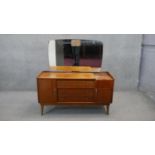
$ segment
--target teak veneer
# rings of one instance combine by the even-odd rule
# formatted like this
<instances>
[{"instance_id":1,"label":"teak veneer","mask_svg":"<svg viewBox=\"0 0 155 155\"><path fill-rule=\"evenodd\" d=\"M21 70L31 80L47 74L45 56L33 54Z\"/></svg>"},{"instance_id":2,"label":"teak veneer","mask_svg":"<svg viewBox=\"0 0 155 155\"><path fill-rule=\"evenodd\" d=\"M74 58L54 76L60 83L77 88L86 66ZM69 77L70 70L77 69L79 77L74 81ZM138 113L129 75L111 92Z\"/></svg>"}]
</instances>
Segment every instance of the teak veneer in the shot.
<instances>
[{"instance_id":1,"label":"teak veneer","mask_svg":"<svg viewBox=\"0 0 155 155\"><path fill-rule=\"evenodd\" d=\"M89 106L93 105L102 106L106 107L107 114L109 114L109 109L111 102L112 104L113 97L114 83L114 79L110 73L108 72L100 72L98 68L84 67L86 68L74 67L68 67L56 66L58 67L53 67L51 71L44 71L39 74L37 78L38 102L40 103L41 107L41 114L43 114L43 112L44 106L49 105L59 105L82 106L86 105Z\"/></svg>"}]
</instances>

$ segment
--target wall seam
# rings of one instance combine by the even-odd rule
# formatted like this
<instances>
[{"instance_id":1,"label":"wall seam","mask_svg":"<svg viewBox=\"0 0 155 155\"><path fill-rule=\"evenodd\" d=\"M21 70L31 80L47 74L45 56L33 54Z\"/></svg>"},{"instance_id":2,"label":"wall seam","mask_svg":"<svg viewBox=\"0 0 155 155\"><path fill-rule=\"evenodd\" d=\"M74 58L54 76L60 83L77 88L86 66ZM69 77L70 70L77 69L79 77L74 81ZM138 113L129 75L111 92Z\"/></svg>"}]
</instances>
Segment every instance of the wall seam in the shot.
<instances>
[{"instance_id":1,"label":"wall seam","mask_svg":"<svg viewBox=\"0 0 155 155\"><path fill-rule=\"evenodd\" d=\"M142 34L141 48L140 62L139 69L138 82L137 89L140 90L140 85L141 85L140 81L141 81L142 67L143 63L142 60L144 52L144 46L146 45L143 44L144 38L144 34Z\"/></svg>"}]
</instances>

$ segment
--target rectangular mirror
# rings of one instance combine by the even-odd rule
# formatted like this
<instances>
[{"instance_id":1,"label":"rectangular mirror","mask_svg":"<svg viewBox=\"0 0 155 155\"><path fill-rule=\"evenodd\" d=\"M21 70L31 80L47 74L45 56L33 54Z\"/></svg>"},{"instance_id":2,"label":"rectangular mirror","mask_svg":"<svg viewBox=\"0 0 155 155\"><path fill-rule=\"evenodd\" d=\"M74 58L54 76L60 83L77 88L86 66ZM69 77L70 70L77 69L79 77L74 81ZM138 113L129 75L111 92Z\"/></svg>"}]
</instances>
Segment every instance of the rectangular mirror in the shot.
<instances>
[{"instance_id":1,"label":"rectangular mirror","mask_svg":"<svg viewBox=\"0 0 155 155\"><path fill-rule=\"evenodd\" d=\"M94 40L89 40L71 39L66 39L64 40L55 40L55 48L52 48L56 50L54 52L52 49L51 53L53 53L55 52L56 65L59 66L86 66L97 67L101 67L102 65L103 47L103 46L102 42ZM49 54L49 57L53 56L51 55L53 54Z\"/></svg>"}]
</instances>

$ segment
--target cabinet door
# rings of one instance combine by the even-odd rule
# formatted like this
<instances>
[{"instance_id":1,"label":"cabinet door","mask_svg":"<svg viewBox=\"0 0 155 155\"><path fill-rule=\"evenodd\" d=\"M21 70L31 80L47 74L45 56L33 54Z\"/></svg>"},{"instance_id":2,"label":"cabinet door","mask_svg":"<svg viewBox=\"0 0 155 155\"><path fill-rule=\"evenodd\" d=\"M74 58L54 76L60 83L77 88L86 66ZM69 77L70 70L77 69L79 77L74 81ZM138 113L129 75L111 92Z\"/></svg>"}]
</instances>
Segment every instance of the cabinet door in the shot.
<instances>
[{"instance_id":1,"label":"cabinet door","mask_svg":"<svg viewBox=\"0 0 155 155\"><path fill-rule=\"evenodd\" d=\"M57 94L56 96L56 91L55 80L45 79L38 79L38 84L37 82L38 86L38 97L39 103L44 103L49 104L54 103L56 102Z\"/></svg>"}]
</instances>

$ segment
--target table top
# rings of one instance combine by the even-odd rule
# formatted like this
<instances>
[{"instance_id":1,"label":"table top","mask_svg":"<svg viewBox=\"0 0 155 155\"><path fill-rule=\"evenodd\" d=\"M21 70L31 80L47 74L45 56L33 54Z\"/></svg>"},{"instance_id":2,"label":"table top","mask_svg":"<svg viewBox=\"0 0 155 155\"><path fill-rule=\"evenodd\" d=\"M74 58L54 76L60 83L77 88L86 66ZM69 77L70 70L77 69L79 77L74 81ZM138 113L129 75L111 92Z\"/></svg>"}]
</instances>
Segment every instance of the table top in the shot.
<instances>
[{"instance_id":1,"label":"table top","mask_svg":"<svg viewBox=\"0 0 155 155\"><path fill-rule=\"evenodd\" d=\"M50 69L53 71L68 71L83 72L100 72L101 68L86 66L50 66Z\"/></svg>"},{"instance_id":2,"label":"table top","mask_svg":"<svg viewBox=\"0 0 155 155\"><path fill-rule=\"evenodd\" d=\"M38 78L42 78L45 79L43 78L48 79L48 78L51 79L95 79L95 75L91 73L75 73L69 72L65 73L55 72L47 72L45 71L41 73L38 77Z\"/></svg>"},{"instance_id":3,"label":"table top","mask_svg":"<svg viewBox=\"0 0 155 155\"><path fill-rule=\"evenodd\" d=\"M88 79L93 80L93 79L96 80L113 80L113 78L108 72L94 73L84 73L78 72L80 73L74 72L58 72L44 71L40 73L37 78L42 79L83 79L83 80L85 79L90 80Z\"/></svg>"}]
</instances>

